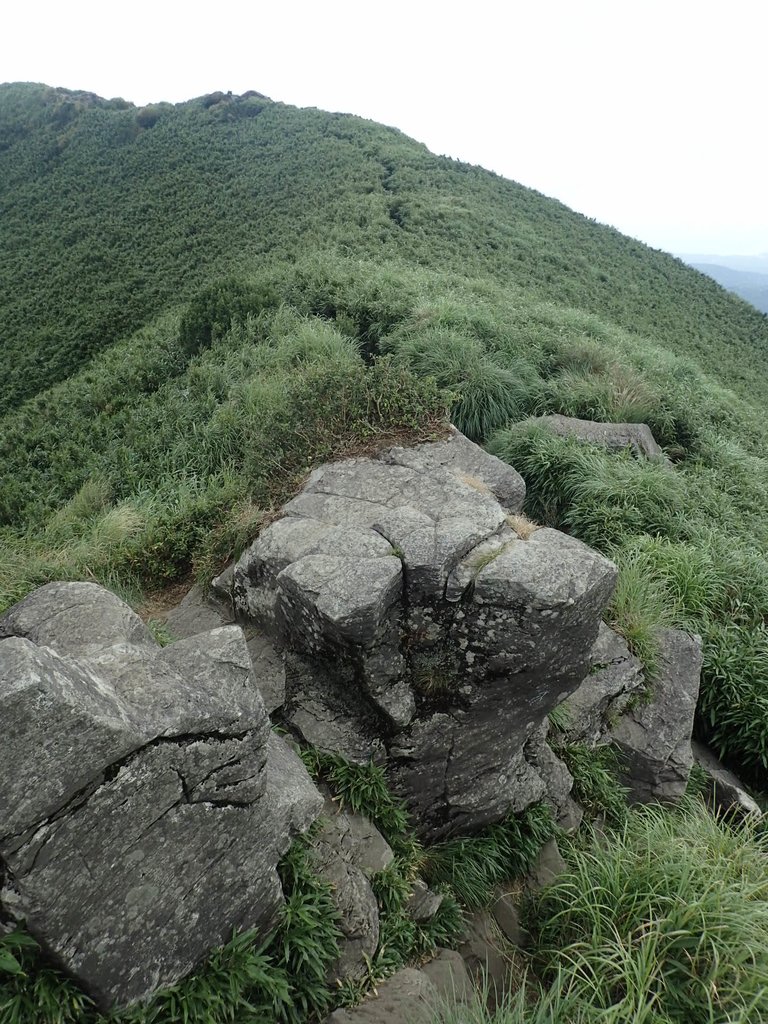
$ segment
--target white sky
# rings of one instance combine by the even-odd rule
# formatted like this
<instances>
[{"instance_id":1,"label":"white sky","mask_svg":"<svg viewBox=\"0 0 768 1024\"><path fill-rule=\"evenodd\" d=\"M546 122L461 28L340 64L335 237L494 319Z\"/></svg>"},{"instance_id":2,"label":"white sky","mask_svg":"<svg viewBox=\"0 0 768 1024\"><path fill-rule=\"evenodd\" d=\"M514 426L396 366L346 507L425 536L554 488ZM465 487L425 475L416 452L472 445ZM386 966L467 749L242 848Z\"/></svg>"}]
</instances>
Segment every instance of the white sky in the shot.
<instances>
[{"instance_id":1,"label":"white sky","mask_svg":"<svg viewBox=\"0 0 768 1024\"><path fill-rule=\"evenodd\" d=\"M756 253L768 251L767 155L765 105L768 34L768 0L520 0L463 2L288 0L218 2L43 0L5 10L0 45L0 81L36 81L144 103L162 100L176 102L217 90L241 93L251 88L287 103L355 113L397 127L441 153L484 166L559 199L575 209L656 246L673 252Z\"/></svg>"}]
</instances>

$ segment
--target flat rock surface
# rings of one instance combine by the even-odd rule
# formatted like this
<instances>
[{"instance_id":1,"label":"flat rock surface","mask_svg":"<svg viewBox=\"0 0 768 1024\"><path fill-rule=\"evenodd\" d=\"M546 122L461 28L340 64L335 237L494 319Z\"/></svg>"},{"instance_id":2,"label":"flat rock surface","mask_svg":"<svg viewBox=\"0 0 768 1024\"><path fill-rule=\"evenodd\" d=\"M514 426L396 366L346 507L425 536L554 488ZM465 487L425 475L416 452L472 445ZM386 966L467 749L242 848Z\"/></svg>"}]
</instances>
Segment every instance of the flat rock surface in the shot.
<instances>
[{"instance_id":1,"label":"flat rock surface","mask_svg":"<svg viewBox=\"0 0 768 1024\"><path fill-rule=\"evenodd\" d=\"M433 1008L437 997L436 988L424 972L410 968L403 968L377 986L375 995L370 995L359 1005L351 1009L338 1009L326 1018L326 1024L434 1024Z\"/></svg>"},{"instance_id":2,"label":"flat rock surface","mask_svg":"<svg viewBox=\"0 0 768 1024\"><path fill-rule=\"evenodd\" d=\"M12 636L27 638L39 646L49 647L61 654L76 654L85 649L122 642L151 649L157 646L152 634L135 612L115 595L94 583L86 582L53 582L40 587L0 616L0 638Z\"/></svg>"},{"instance_id":3,"label":"flat rock surface","mask_svg":"<svg viewBox=\"0 0 768 1024\"><path fill-rule=\"evenodd\" d=\"M554 414L531 419L524 422L540 425L561 436L572 437L582 442L594 444L613 450L630 449L635 456L648 458L663 457L663 452L656 442L650 429L646 424L622 423L605 423L585 420Z\"/></svg>"}]
</instances>

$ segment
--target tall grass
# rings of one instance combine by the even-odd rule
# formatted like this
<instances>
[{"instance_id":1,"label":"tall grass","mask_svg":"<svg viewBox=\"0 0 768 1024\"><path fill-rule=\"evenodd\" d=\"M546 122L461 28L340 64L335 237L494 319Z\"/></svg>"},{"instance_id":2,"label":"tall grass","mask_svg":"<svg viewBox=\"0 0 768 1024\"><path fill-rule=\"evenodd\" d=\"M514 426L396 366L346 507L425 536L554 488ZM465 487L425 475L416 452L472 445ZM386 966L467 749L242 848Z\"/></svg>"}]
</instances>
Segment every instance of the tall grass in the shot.
<instances>
[{"instance_id":1,"label":"tall grass","mask_svg":"<svg viewBox=\"0 0 768 1024\"><path fill-rule=\"evenodd\" d=\"M658 1019L683 1024L698 1020L719 1024L761 1020L768 1014L768 875L765 870L766 841L757 824L736 825L714 819L701 803L691 801L675 814L654 806L632 813L623 829L585 849L574 847L570 853L570 870L536 898L532 916L542 969L567 971L584 1000L599 1010L621 1010L628 1020L642 1019L643 1008L652 1007Z\"/></svg>"}]
</instances>

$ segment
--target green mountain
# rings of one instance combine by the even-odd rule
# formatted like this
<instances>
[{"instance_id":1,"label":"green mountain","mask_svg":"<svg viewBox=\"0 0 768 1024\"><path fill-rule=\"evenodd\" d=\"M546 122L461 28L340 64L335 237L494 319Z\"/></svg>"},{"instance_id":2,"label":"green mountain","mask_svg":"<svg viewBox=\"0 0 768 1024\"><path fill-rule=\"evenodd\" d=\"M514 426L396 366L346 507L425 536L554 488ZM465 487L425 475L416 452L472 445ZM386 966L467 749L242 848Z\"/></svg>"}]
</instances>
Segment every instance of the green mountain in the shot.
<instances>
[{"instance_id":1,"label":"green mountain","mask_svg":"<svg viewBox=\"0 0 768 1024\"><path fill-rule=\"evenodd\" d=\"M313 466L327 459L436 435L448 419L521 472L527 483L526 515L579 537L615 558L621 574L608 619L644 661L648 686L653 687L659 625L675 625L703 635L704 663L697 729L724 758L762 791L768 784L768 319L684 263L576 214L553 200L481 169L441 158L394 130L347 115L295 109L250 92L143 107L40 85L0 85L0 330L5 372L0 380L0 611L48 579L98 579L150 613L154 597L172 584L209 579L252 538ZM538 1009L520 996L517 1021L543 1020L553 998L563 1021L651 1020L749 1020L766 1006L765 839L702 816L653 811L588 853L574 842L569 862L587 878L569 877L540 901L541 971L547 985L562 965L553 952L569 944L571 965ZM301 1022L330 1008L325 969L333 959L333 923L305 858L294 850L284 865L293 916L267 950L241 935L159 1005L123 1019L144 1024L244 1019ZM427 948L407 924L408 875L419 853L375 766L359 769L317 756L317 765L355 810L377 806L399 859L376 883L388 924L376 962L390 970ZM21 1024L96 1023L83 994L36 959L27 938L0 937L0 1013ZM526 865L539 849L525 823L442 850L453 883L499 881L510 862ZM668 458L650 461L557 437L529 420L549 413L649 425ZM585 806L620 823L627 810L604 756L581 748L567 755ZM448 899L451 920L433 942L455 940L459 904ZM593 877L603 892L621 885L616 899L591 898ZM671 905L688 917L666 917Z\"/></svg>"},{"instance_id":2,"label":"green mountain","mask_svg":"<svg viewBox=\"0 0 768 1024\"><path fill-rule=\"evenodd\" d=\"M678 260L580 216L553 200L483 170L436 156L398 132L351 116L290 108L253 93L144 107L35 84L0 86L0 187L4 243L0 279L5 374L2 380L0 519L2 605L46 579L86 573L124 587L154 589L193 570L205 575L242 544L308 465L381 436L429 430L448 406L459 428L516 464L529 484L529 512L609 552L625 567L614 619L652 663L650 624L668 619L702 632L708 642L700 727L722 752L760 779L768 766L768 520L768 440L763 413L768 397L768 320ZM602 420L646 421L677 466L675 470L604 455L514 426L530 415L555 412Z\"/></svg>"},{"instance_id":3,"label":"green mountain","mask_svg":"<svg viewBox=\"0 0 768 1024\"><path fill-rule=\"evenodd\" d=\"M96 352L187 298L210 277L257 266L267 257L296 258L311 249L331 249L356 258L396 259L514 286L541 301L582 308L698 360L727 380L753 386L756 366L763 371L768 353L765 325L672 259L580 216L558 203L483 170L435 156L399 132L354 117L289 107L253 94L240 97L215 94L175 106L164 104L137 109L124 102L26 84L0 86L0 195L4 242L0 265L0 319L7 369L0 386L0 408L7 407L68 376ZM727 365L713 355L714 347L729 349Z\"/></svg>"}]
</instances>

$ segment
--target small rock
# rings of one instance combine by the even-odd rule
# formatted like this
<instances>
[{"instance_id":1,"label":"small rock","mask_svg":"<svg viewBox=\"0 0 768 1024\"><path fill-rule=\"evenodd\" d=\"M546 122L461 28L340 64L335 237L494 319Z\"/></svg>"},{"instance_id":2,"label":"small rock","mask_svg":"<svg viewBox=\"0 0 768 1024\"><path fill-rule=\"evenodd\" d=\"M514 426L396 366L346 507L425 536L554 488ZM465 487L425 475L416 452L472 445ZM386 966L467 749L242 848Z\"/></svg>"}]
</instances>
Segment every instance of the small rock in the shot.
<instances>
[{"instance_id":1,"label":"small rock","mask_svg":"<svg viewBox=\"0 0 768 1024\"><path fill-rule=\"evenodd\" d=\"M659 634L660 650L657 676L651 685L651 697L649 702L627 711L607 736L618 747L622 757L622 780L629 789L629 798L636 802L660 801L665 802L678 800L684 794L692 761L691 736L699 688L702 659L701 638L673 629L664 629Z\"/></svg>"},{"instance_id":2,"label":"small rock","mask_svg":"<svg viewBox=\"0 0 768 1024\"><path fill-rule=\"evenodd\" d=\"M408 914L416 923L425 923L432 919L442 904L444 898L442 894L433 892L421 879L416 879L413 884L412 892L407 905Z\"/></svg>"},{"instance_id":3,"label":"small rock","mask_svg":"<svg viewBox=\"0 0 768 1024\"><path fill-rule=\"evenodd\" d=\"M744 815L762 815L761 808L749 794L735 774L728 770L707 747L695 741L692 745L693 757L709 778L706 793L709 803L722 812L735 811Z\"/></svg>"},{"instance_id":4,"label":"small rock","mask_svg":"<svg viewBox=\"0 0 768 1024\"><path fill-rule=\"evenodd\" d=\"M646 424L622 423L606 423L584 420L555 414L529 419L523 423L540 425L561 436L572 437L581 442L598 445L613 451L619 451L629 447L636 457L654 458L663 457L663 453Z\"/></svg>"},{"instance_id":5,"label":"small rock","mask_svg":"<svg viewBox=\"0 0 768 1024\"><path fill-rule=\"evenodd\" d=\"M475 989L463 958L458 951L446 949L439 949L435 958L422 966L421 971L429 978L436 990L438 1007L445 1005L474 1005L477 998Z\"/></svg>"},{"instance_id":6,"label":"small rock","mask_svg":"<svg viewBox=\"0 0 768 1024\"><path fill-rule=\"evenodd\" d=\"M359 1005L351 1009L337 1009L326 1018L325 1024L434 1024L434 1007L437 1000L437 991L432 982L423 971L407 968L403 968L377 986L375 992Z\"/></svg>"},{"instance_id":7,"label":"small rock","mask_svg":"<svg viewBox=\"0 0 768 1024\"><path fill-rule=\"evenodd\" d=\"M491 907L491 914L507 940L514 945L523 948L530 944L530 934L521 924L520 915L519 898L497 886L494 895L494 901Z\"/></svg>"},{"instance_id":8,"label":"small rock","mask_svg":"<svg viewBox=\"0 0 768 1024\"><path fill-rule=\"evenodd\" d=\"M505 991L509 965L508 961L502 952L502 941L492 916L486 911L479 911L468 917L465 925L464 940L460 946L459 951L476 986L481 992L486 985L492 1002Z\"/></svg>"},{"instance_id":9,"label":"small rock","mask_svg":"<svg viewBox=\"0 0 768 1024\"><path fill-rule=\"evenodd\" d=\"M567 871L567 865L560 852L555 838L549 840L543 845L529 874L528 879L529 888L540 889L550 884L560 875Z\"/></svg>"}]
</instances>

